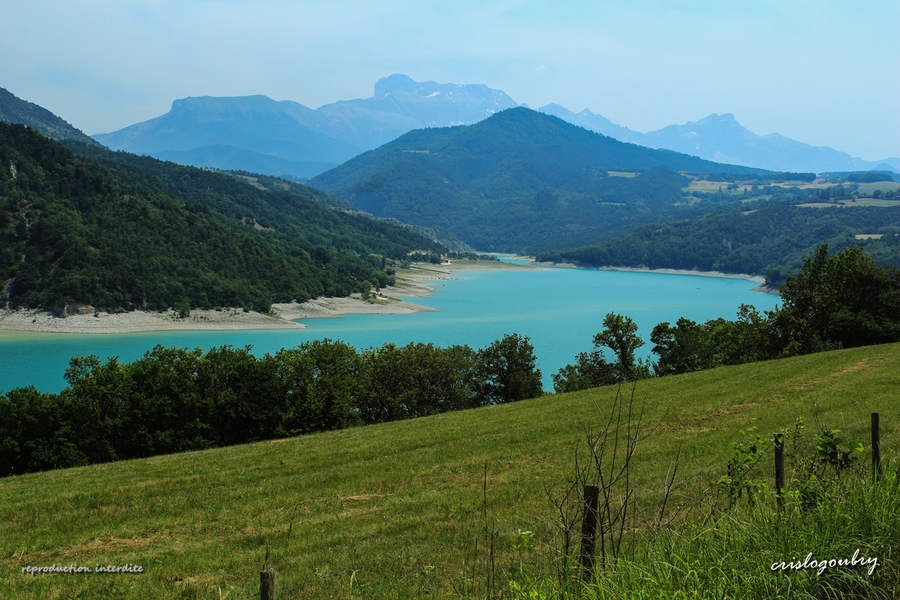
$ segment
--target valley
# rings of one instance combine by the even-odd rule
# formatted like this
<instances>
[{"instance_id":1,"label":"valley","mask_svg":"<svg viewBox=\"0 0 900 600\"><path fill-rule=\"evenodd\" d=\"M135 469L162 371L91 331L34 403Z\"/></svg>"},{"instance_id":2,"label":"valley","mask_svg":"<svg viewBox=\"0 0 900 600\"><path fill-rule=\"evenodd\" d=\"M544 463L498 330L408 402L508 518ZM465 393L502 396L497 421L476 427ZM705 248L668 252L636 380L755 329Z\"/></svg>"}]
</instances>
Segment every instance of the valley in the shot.
<instances>
[{"instance_id":1,"label":"valley","mask_svg":"<svg viewBox=\"0 0 900 600\"><path fill-rule=\"evenodd\" d=\"M53 0L2 3L0 59L0 600L756 600L900 600L900 88L899 2L466 2L241 0L186 2Z\"/></svg>"}]
</instances>

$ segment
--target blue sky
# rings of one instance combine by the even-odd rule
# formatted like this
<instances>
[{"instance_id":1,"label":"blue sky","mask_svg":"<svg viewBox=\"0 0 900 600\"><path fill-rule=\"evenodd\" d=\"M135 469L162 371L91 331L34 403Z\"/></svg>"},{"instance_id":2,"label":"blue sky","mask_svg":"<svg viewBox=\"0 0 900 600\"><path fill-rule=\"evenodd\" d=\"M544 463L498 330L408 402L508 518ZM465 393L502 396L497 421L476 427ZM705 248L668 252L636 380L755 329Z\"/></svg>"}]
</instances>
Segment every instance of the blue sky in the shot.
<instances>
[{"instance_id":1,"label":"blue sky","mask_svg":"<svg viewBox=\"0 0 900 600\"><path fill-rule=\"evenodd\" d=\"M295 100L313 108L337 100L371 96L375 80L393 73L444 83L483 83L535 108L554 101L576 111L587 108L633 130L645 131L729 112L756 134L778 133L814 145L827 145L868 160L900 155L900 2L893 0L843 1L556 1L436 2L406 0L196 1L33 0L4 3L0 34L0 86L49 109L90 134L110 131L166 113L175 98L202 95L226 96L264 94L278 100Z\"/></svg>"}]
</instances>

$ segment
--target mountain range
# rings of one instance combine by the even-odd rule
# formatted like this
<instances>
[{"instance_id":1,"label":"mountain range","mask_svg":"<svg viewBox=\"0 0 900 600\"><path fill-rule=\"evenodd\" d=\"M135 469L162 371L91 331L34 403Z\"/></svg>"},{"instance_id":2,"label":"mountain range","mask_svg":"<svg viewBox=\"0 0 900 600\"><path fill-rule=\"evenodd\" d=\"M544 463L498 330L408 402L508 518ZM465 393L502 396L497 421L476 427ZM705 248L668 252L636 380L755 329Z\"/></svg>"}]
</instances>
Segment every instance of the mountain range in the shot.
<instances>
[{"instance_id":1,"label":"mountain range","mask_svg":"<svg viewBox=\"0 0 900 600\"><path fill-rule=\"evenodd\" d=\"M169 113L109 134L95 135L95 139L112 149L150 155L165 160L197 166L239 170L303 178L310 177L334 167L361 153L378 147L413 129L470 124L481 120L500 110L518 105L506 94L483 85L463 85L416 82L403 75L392 75L377 82L371 98L334 102L314 110L296 102L286 101L277 102L264 96L226 98L194 97L174 101Z\"/></svg>"},{"instance_id":2,"label":"mountain range","mask_svg":"<svg viewBox=\"0 0 900 600\"><path fill-rule=\"evenodd\" d=\"M557 104L551 104L538 109L542 112L556 116L573 124L625 141L652 148L673 150L721 163L750 166L775 171L824 173L874 170L900 172L900 158L891 158L880 161L866 161L828 147L815 147L775 133L764 136L757 135L741 125L732 114L713 114L697 121L679 125L671 125L655 131L640 133L619 125L586 109L575 113Z\"/></svg>"},{"instance_id":3,"label":"mountain range","mask_svg":"<svg viewBox=\"0 0 900 600\"><path fill-rule=\"evenodd\" d=\"M340 101L312 109L293 101L276 101L264 96L230 97L192 97L176 100L167 114L111 133L94 135L95 139L111 148L197 166L241 170L300 178L311 178L366 151L376 148L414 129L474 124L518 103L502 91L476 84L464 85L417 82L404 75L395 74L377 81L371 98ZM775 134L760 136L744 128L731 114L711 115L701 120L645 133L634 131L586 109L576 113L555 103L538 110L615 139L652 148L673 150L720 163L737 164L777 171L808 172L841 172L876 170L900 172L900 157L868 162L828 147L815 147Z\"/></svg>"}]
</instances>

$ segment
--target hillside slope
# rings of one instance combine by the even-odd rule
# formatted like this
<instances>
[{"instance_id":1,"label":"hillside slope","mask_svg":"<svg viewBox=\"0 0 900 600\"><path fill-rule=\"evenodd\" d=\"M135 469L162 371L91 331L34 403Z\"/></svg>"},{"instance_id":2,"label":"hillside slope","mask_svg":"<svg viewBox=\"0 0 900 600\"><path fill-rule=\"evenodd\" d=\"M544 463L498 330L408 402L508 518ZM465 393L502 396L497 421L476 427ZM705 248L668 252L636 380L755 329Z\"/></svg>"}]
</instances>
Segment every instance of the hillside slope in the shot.
<instances>
[{"instance_id":1,"label":"hillside slope","mask_svg":"<svg viewBox=\"0 0 900 600\"><path fill-rule=\"evenodd\" d=\"M309 182L374 214L448 230L480 250L529 252L584 243L630 230L637 225L670 214L692 215L692 209L678 208L687 180L676 172L714 173L726 170L750 174L760 170L721 165L674 152L654 150L613 140L527 108L511 108L469 127L415 130L376 150L363 154Z\"/></svg>"},{"instance_id":2,"label":"hillside slope","mask_svg":"<svg viewBox=\"0 0 900 600\"><path fill-rule=\"evenodd\" d=\"M755 203L750 211L733 208L713 212L688 220L674 220L643 225L626 234L587 246L542 253L537 256L538 261L574 263L585 266L716 271L739 274L765 275L769 286L778 286L801 266L805 257L812 255L819 244L826 243L836 252L857 244L876 256L877 263L885 265L900 265L900 206L850 206L835 205L818 208L800 205L800 200L784 198L778 201Z\"/></svg>"},{"instance_id":3,"label":"hillside slope","mask_svg":"<svg viewBox=\"0 0 900 600\"><path fill-rule=\"evenodd\" d=\"M519 531L532 531L538 553L550 553L556 529L552 499L558 499L573 476L573 453L582 438L582 427L601 423L617 389L601 389L413 420L242 446L0 479L0 578L7 598L36 599L61 595L142 597L150 600L177 597L258 597L259 573L263 565L277 569L280 598L374 598L421 597L425 592L456 597L472 580L483 582L492 560L504 577L538 555L515 549ZM867 441L870 412L880 412L884 460L898 456L900 413L895 401L900 369L900 347L896 344L825 353L640 382L634 398L646 407L645 426L654 428L637 448L635 482L639 501L659 496L674 454L681 448L681 462L672 502L678 504L713 485L723 473L739 430L754 426L763 437L793 428L796 417L804 417L809 427L839 428L848 439ZM141 564L144 574L131 576L22 574L21 566ZM486 528L499 532L493 545L484 544ZM808 552L785 541L787 552Z\"/></svg>"},{"instance_id":4,"label":"hillside slope","mask_svg":"<svg viewBox=\"0 0 900 600\"><path fill-rule=\"evenodd\" d=\"M0 122L15 124L22 124L36 129L48 137L59 141L69 139L91 144L98 145L96 141L61 118L44 108L33 103L20 99L6 89L0 88Z\"/></svg>"},{"instance_id":5,"label":"hillside slope","mask_svg":"<svg viewBox=\"0 0 900 600\"><path fill-rule=\"evenodd\" d=\"M245 306L266 312L273 301L303 300L322 295L344 296L372 285L385 285L392 279L383 269L383 257L404 258L411 250L438 246L400 227L331 210L295 192L300 189L312 196L320 193L298 186L291 192L278 193L257 189L228 176L72 142L84 156L80 156L29 128L0 124L0 280L4 297L12 306L61 307L77 302L114 309L163 309L171 307Z\"/></svg>"}]
</instances>

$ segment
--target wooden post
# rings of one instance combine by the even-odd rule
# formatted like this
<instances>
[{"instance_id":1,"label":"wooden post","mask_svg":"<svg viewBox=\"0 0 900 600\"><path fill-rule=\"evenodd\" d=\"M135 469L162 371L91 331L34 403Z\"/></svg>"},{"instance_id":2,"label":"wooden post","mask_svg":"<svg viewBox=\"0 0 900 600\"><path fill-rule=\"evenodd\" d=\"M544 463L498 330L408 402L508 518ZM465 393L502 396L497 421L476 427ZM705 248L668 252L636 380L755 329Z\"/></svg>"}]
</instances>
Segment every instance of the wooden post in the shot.
<instances>
[{"instance_id":1,"label":"wooden post","mask_svg":"<svg viewBox=\"0 0 900 600\"><path fill-rule=\"evenodd\" d=\"M276 577L274 568L270 568L260 572L260 600L276 600Z\"/></svg>"},{"instance_id":2,"label":"wooden post","mask_svg":"<svg viewBox=\"0 0 900 600\"><path fill-rule=\"evenodd\" d=\"M877 480L882 474L882 470L880 450L880 418L879 413L873 412L871 415L871 427L872 449L873 479Z\"/></svg>"},{"instance_id":3,"label":"wooden post","mask_svg":"<svg viewBox=\"0 0 900 600\"><path fill-rule=\"evenodd\" d=\"M774 437L775 449L775 475L776 501L779 509L783 509L784 502L783 498L784 480L784 445L783 434L777 432Z\"/></svg>"},{"instance_id":4,"label":"wooden post","mask_svg":"<svg viewBox=\"0 0 900 600\"><path fill-rule=\"evenodd\" d=\"M584 485L584 513L582 525L581 563L583 581L590 583L594 581L595 550L598 513L599 491L599 485Z\"/></svg>"}]
</instances>

